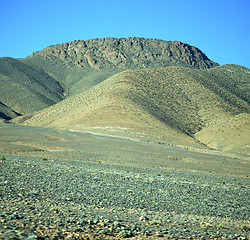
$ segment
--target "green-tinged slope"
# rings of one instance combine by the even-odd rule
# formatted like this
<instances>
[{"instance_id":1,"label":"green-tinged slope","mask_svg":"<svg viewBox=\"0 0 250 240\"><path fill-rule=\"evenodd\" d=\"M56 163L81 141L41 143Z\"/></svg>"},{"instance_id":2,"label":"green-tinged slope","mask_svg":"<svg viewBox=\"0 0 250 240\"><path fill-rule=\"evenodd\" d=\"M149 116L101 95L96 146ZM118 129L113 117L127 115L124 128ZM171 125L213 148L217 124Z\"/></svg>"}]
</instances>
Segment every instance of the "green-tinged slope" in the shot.
<instances>
[{"instance_id":1,"label":"green-tinged slope","mask_svg":"<svg viewBox=\"0 0 250 240\"><path fill-rule=\"evenodd\" d=\"M130 70L117 74L88 90L68 98L57 104L33 115L23 118L17 118L17 122L22 122L27 125L63 127L76 130L86 130L118 135L124 134L134 137L139 136L145 140L148 136L171 142L183 144L194 143L194 134L203 129L206 125L214 123L222 119L235 116L239 114L248 112L249 106L239 88L235 85L236 90L228 90L232 88L218 84L216 78L212 78L211 71L222 79L225 75L220 73L227 69L227 65L209 70L201 70L179 67L170 67L158 69ZM249 74L244 68L242 80L231 78L232 82L245 81L249 81ZM239 66L234 66L235 72L239 72L242 68ZM240 93L236 96L235 91ZM223 81L227 81L227 76Z\"/></svg>"},{"instance_id":2,"label":"green-tinged slope","mask_svg":"<svg viewBox=\"0 0 250 240\"><path fill-rule=\"evenodd\" d=\"M20 115L20 114L17 113L1 102L0 103L0 120L9 120L16 117Z\"/></svg>"},{"instance_id":3,"label":"green-tinged slope","mask_svg":"<svg viewBox=\"0 0 250 240\"><path fill-rule=\"evenodd\" d=\"M18 60L11 58L0 58L0 100L3 104L11 109L15 112L22 115L27 114L43 109L60 101L63 99L63 90L59 83L49 75L42 70L38 70L21 62Z\"/></svg>"},{"instance_id":4,"label":"green-tinged slope","mask_svg":"<svg viewBox=\"0 0 250 240\"><path fill-rule=\"evenodd\" d=\"M62 59L55 57L48 57L42 56L38 54L35 54L25 59L20 59L20 61L33 67L40 70L45 71L57 81L58 81L63 88L66 97L74 94L88 89L94 86L108 78L113 75L120 72L120 69L104 69L98 70L94 69L89 66L82 68L72 65L67 65Z\"/></svg>"},{"instance_id":5,"label":"green-tinged slope","mask_svg":"<svg viewBox=\"0 0 250 240\"><path fill-rule=\"evenodd\" d=\"M248 103L250 103L250 71L249 69L242 66L230 64L231 65L224 65L217 68L213 68L208 70L205 70L203 74L205 74L207 80L203 83L212 89L213 89L218 92L216 93L218 94L225 97L229 102L233 101L232 96L232 94L243 100ZM216 86L219 86L218 90L219 89L223 89L225 90L221 92L217 90ZM228 92L228 94L225 93ZM239 106L240 107L241 103Z\"/></svg>"}]
</instances>

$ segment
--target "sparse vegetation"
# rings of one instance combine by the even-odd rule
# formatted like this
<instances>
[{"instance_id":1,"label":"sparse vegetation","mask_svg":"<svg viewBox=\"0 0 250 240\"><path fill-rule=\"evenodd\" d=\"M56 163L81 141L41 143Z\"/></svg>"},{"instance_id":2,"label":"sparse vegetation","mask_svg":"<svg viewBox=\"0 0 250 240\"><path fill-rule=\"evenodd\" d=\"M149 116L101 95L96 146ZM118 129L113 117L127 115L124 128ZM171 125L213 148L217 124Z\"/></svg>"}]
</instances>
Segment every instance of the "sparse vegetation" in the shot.
<instances>
[{"instance_id":1,"label":"sparse vegetation","mask_svg":"<svg viewBox=\"0 0 250 240\"><path fill-rule=\"evenodd\" d=\"M105 132L113 133L115 128L133 129L137 132L141 132L152 135L157 136L165 141L172 135L174 139L181 136L184 142L190 142L194 137L207 144L202 135L196 135L199 132L211 123L216 123L225 118L225 116L230 116L247 111L248 104L242 99L236 97L234 102L230 103L226 100L229 95L233 97L233 93L228 93L211 78L207 73L209 71L221 71L219 67L211 70L199 70L176 67L170 67L159 69L130 70L117 74L88 90L71 97L37 114L23 123L27 124L47 126L52 122L54 126L76 127L76 125L80 128L87 126L92 127L99 126L99 129L105 129ZM213 129L213 134L227 134L230 132L235 135L243 128L234 128L236 133L232 132L232 128L225 129L225 124L219 128L224 130L220 133ZM156 141L156 143L165 145L163 141ZM210 147L215 148L217 147L210 143ZM224 99L222 93L226 94ZM211 82L208 87L207 82ZM84 101L84 105L80 104Z\"/></svg>"},{"instance_id":2,"label":"sparse vegetation","mask_svg":"<svg viewBox=\"0 0 250 240\"><path fill-rule=\"evenodd\" d=\"M42 70L38 70L38 69L25 64L19 60L5 57L6 58L0 58L0 82L1 86L0 90L0 117L8 120L8 119L16 117L20 115L29 114L39 110L43 109L52 105L60 101L64 98L63 95L63 89L58 82L54 79L48 74ZM6 105L4 110L2 104L4 103ZM1 114L2 110L4 114Z\"/></svg>"},{"instance_id":3,"label":"sparse vegetation","mask_svg":"<svg viewBox=\"0 0 250 240\"><path fill-rule=\"evenodd\" d=\"M235 65L218 66L197 49L181 42L168 42L157 40L138 38L118 39L109 38L101 40L95 39L87 41L77 41L66 44L51 46L25 59L18 60L7 58L2 58L0 63L7 72L2 80L3 84L9 83L8 78L20 87L25 87L22 82L30 82L28 86L31 92L38 92L43 95L32 100L22 91L25 95L25 100L18 101L17 105L13 94L6 90L9 85L1 85L6 92L0 96L4 99L12 98L8 106L10 111L15 110L23 114L28 111L32 112L45 108L40 112L14 119L12 122L28 125L64 127L78 129L90 128L95 132L136 137L145 135L144 139L153 138L155 143L163 145L178 139L179 143L189 149L188 143L198 145L197 140L213 149L247 152L246 144L248 131L247 124L249 117L249 72L246 68ZM23 79L17 80L13 76L23 73ZM236 142L237 147L232 147L232 141ZM28 105L26 112L21 108ZM87 50L90 46L92 50L90 54ZM99 51L105 47L109 51ZM33 82L26 76L32 76ZM29 105L25 103L29 98ZM61 102L46 108L59 101ZM74 48L79 50L71 52ZM120 132L121 128L126 130ZM65 97L65 101L60 101ZM221 139L226 139L221 143Z\"/></svg>"},{"instance_id":4,"label":"sparse vegetation","mask_svg":"<svg viewBox=\"0 0 250 240\"><path fill-rule=\"evenodd\" d=\"M37 107L46 109L14 119L11 124L0 123L0 152L5 153L10 161L5 161L5 154L1 155L1 214L0 239L12 239L55 238L59 239L106 238L157 238L194 239L206 238L224 239L231 238L246 239L249 235L249 204L248 187L249 163L246 159L247 155L234 153L221 153L213 149L247 152L249 141L249 94L249 71L242 67L231 65L219 67L197 49L181 42L170 42L132 38L118 40L111 38L102 40L76 41L68 44L52 46L25 59L0 59L0 79L25 90L5 104L0 103L0 117L15 117L13 109L19 109L23 113L26 101L30 101L30 111L36 111ZM55 89L62 90L59 83L63 86L65 100L54 98ZM16 80L12 76L22 74L21 78ZM22 100L27 90L28 94L24 101ZM1 74L2 69L7 72Z\"/></svg>"}]
</instances>

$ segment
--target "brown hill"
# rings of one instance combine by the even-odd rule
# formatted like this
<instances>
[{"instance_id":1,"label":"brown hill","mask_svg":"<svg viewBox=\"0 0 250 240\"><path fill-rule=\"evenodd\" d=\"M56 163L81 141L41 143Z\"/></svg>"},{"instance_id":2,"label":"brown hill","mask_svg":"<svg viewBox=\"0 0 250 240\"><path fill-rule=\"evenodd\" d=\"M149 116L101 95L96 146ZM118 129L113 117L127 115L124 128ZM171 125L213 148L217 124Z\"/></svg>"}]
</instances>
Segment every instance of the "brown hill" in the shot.
<instances>
[{"instance_id":1,"label":"brown hill","mask_svg":"<svg viewBox=\"0 0 250 240\"><path fill-rule=\"evenodd\" d=\"M235 65L220 66L207 58L199 49L184 43L140 38L105 38L83 41L77 41L51 46L33 54L27 58L17 60L9 58L0 59L1 103L1 118L9 119L21 114L27 114L13 121L29 125L62 127L77 130L91 131L100 133L138 137L145 140L151 140L171 142L175 144L198 144L197 140L209 146L224 150L246 152L246 141L238 141L236 147L232 147L229 138L236 139L241 135L240 131L246 132L250 98L249 83L249 70L243 67ZM215 133L223 124L227 130L224 135ZM60 103L64 96L70 96ZM56 103L53 107L46 108Z\"/></svg>"},{"instance_id":2,"label":"brown hill","mask_svg":"<svg viewBox=\"0 0 250 240\"><path fill-rule=\"evenodd\" d=\"M166 41L154 39L134 38L105 38L101 39L93 39L85 41L76 41L68 43L55 45L48 47L41 51L34 53L29 57L21 61L35 67L43 69L59 82L64 88L68 95L72 95L83 90L93 86L101 82L111 76L122 71L130 69L160 68L170 66L179 66L200 69L204 69L218 66L218 64L208 59L206 55L198 49L185 43L172 41Z\"/></svg>"},{"instance_id":3,"label":"brown hill","mask_svg":"<svg viewBox=\"0 0 250 240\"><path fill-rule=\"evenodd\" d=\"M17 118L17 122L22 122L27 125L44 126L51 126L62 127L75 130L84 130L116 135L123 135L133 137L139 137L145 140L150 139L161 140L176 144L193 145L198 146L194 136L205 127L228 118L232 119L239 114L245 113L247 119L249 111L249 103L247 102L241 86L249 82L249 73L248 69L234 65L229 65L205 70L201 70L179 67L170 67L158 69L128 70L113 76L88 90L72 96L57 104L35 114L24 118ZM207 142L198 134L196 138L205 143ZM227 80L234 88L228 87L228 84L222 84ZM238 74L243 78L237 78ZM242 125L243 131L246 125Z\"/></svg>"},{"instance_id":4,"label":"brown hill","mask_svg":"<svg viewBox=\"0 0 250 240\"><path fill-rule=\"evenodd\" d=\"M221 119L215 122L210 124L194 135L196 138L208 146L215 149L226 151L239 152L246 153L250 153L249 149L250 137L249 139L250 133L250 119L249 114L244 113Z\"/></svg>"}]
</instances>

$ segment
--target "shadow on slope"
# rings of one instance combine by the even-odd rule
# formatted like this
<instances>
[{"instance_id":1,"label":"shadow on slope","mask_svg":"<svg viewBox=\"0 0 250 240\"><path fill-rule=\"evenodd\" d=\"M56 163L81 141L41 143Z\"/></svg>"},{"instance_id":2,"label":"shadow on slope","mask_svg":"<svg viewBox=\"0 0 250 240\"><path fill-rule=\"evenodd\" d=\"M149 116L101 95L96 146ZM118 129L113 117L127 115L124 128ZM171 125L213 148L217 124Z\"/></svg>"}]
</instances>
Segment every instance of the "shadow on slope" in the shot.
<instances>
[{"instance_id":1,"label":"shadow on slope","mask_svg":"<svg viewBox=\"0 0 250 240\"><path fill-rule=\"evenodd\" d=\"M1 86L0 91L0 100L2 103L13 111L19 114L27 114L43 109L60 101L63 99L63 90L59 83L49 75L42 70L38 70L19 61L15 59L5 57L0 59L0 82Z\"/></svg>"},{"instance_id":2,"label":"shadow on slope","mask_svg":"<svg viewBox=\"0 0 250 240\"><path fill-rule=\"evenodd\" d=\"M10 119L14 118L21 115L17 113L1 102L0 103L0 121L1 119L8 120L12 120Z\"/></svg>"},{"instance_id":3,"label":"shadow on slope","mask_svg":"<svg viewBox=\"0 0 250 240\"><path fill-rule=\"evenodd\" d=\"M51 76L57 81L58 81L63 88L66 96L70 96L82 91L86 90L94 86L122 70L116 69L105 69L99 70L93 69L88 65L84 68L80 68L76 66L70 65L70 66L61 59L55 57L51 58L47 58L43 56L38 55L34 55L24 59L19 59L24 63L29 65L35 68L47 72Z\"/></svg>"}]
</instances>

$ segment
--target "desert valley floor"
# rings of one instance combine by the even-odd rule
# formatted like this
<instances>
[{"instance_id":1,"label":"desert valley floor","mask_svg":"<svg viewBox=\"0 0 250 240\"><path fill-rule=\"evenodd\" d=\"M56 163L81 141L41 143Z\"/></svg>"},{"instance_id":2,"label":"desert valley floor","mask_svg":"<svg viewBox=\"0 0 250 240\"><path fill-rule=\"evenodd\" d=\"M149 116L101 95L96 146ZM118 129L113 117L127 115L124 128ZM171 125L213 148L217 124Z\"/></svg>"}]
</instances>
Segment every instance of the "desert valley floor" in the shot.
<instances>
[{"instance_id":1,"label":"desert valley floor","mask_svg":"<svg viewBox=\"0 0 250 240\"><path fill-rule=\"evenodd\" d=\"M224 153L206 148L193 148L189 146L178 146L161 142L141 141L137 139L101 135L85 132L75 132L53 128L33 127L0 123L0 150L1 154L0 181L1 212L0 219L0 239L118 239L126 237L134 239L249 239L250 222L249 203L249 174L250 164L248 156L243 154Z\"/></svg>"}]
</instances>

